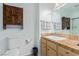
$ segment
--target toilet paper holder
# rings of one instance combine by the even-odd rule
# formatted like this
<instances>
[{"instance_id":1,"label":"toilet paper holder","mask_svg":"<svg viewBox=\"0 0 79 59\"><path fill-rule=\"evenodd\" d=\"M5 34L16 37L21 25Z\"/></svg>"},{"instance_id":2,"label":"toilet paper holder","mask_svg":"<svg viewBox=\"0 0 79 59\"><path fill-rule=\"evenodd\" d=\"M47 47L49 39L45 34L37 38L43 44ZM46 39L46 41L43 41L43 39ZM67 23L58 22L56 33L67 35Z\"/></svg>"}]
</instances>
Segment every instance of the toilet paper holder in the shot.
<instances>
[{"instance_id":1,"label":"toilet paper holder","mask_svg":"<svg viewBox=\"0 0 79 59\"><path fill-rule=\"evenodd\" d=\"M27 40L25 40L26 44L28 44L30 42Z\"/></svg>"},{"instance_id":2,"label":"toilet paper holder","mask_svg":"<svg viewBox=\"0 0 79 59\"><path fill-rule=\"evenodd\" d=\"M30 40L25 40L26 44L30 43L32 41Z\"/></svg>"}]
</instances>

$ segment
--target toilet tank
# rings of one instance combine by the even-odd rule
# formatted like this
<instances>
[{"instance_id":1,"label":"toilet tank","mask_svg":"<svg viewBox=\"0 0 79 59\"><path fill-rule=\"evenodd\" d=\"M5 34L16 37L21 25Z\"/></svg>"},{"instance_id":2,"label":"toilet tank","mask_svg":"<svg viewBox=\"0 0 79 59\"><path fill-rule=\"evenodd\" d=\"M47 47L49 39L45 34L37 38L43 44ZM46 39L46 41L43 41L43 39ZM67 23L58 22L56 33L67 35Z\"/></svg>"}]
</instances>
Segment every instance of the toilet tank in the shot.
<instances>
[{"instance_id":1,"label":"toilet tank","mask_svg":"<svg viewBox=\"0 0 79 59\"><path fill-rule=\"evenodd\" d=\"M8 43L9 41L9 49L21 48L19 47L22 45L22 41L24 40L18 38L12 37L14 38L9 38Z\"/></svg>"},{"instance_id":2,"label":"toilet tank","mask_svg":"<svg viewBox=\"0 0 79 59\"><path fill-rule=\"evenodd\" d=\"M4 54L8 49L8 39L6 38L0 38L0 55Z\"/></svg>"}]
</instances>

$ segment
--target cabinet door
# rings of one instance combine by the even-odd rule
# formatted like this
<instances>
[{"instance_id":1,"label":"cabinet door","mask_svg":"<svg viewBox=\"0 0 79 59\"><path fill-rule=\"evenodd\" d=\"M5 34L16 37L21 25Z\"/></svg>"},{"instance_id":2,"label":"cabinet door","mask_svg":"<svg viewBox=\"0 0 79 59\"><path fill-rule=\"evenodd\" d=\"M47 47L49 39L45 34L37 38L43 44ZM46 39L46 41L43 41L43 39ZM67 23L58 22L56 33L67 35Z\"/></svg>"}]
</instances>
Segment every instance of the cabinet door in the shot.
<instances>
[{"instance_id":1,"label":"cabinet door","mask_svg":"<svg viewBox=\"0 0 79 59\"><path fill-rule=\"evenodd\" d=\"M47 56L56 56L57 55L56 52L57 51L55 51L49 47L47 47Z\"/></svg>"},{"instance_id":2,"label":"cabinet door","mask_svg":"<svg viewBox=\"0 0 79 59\"><path fill-rule=\"evenodd\" d=\"M17 8L12 6L12 24L16 25L17 23L16 24L17 20Z\"/></svg>"},{"instance_id":3,"label":"cabinet door","mask_svg":"<svg viewBox=\"0 0 79 59\"><path fill-rule=\"evenodd\" d=\"M41 47L41 54L42 56L46 56L46 44L43 44L42 42Z\"/></svg>"},{"instance_id":4,"label":"cabinet door","mask_svg":"<svg viewBox=\"0 0 79 59\"><path fill-rule=\"evenodd\" d=\"M17 8L17 21L16 21L18 25L23 25L23 9L21 8Z\"/></svg>"},{"instance_id":5,"label":"cabinet door","mask_svg":"<svg viewBox=\"0 0 79 59\"><path fill-rule=\"evenodd\" d=\"M12 16L12 11L11 6L5 5L3 5L3 20L4 18L3 24L7 24L5 23L10 24L12 23L11 18L12 20L11 14Z\"/></svg>"},{"instance_id":6,"label":"cabinet door","mask_svg":"<svg viewBox=\"0 0 79 59\"><path fill-rule=\"evenodd\" d=\"M12 7L12 21L14 25L23 25L23 9L21 8L16 7Z\"/></svg>"}]
</instances>

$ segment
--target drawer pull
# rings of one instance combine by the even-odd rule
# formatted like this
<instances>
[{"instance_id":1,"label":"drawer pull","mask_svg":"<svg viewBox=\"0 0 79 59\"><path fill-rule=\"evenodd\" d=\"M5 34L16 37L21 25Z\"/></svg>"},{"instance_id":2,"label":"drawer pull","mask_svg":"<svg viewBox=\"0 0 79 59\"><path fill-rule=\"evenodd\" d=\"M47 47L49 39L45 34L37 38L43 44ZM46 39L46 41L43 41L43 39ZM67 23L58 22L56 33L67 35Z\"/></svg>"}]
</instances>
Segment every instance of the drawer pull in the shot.
<instances>
[{"instance_id":1,"label":"drawer pull","mask_svg":"<svg viewBox=\"0 0 79 59\"><path fill-rule=\"evenodd\" d=\"M66 54L69 54L69 52L66 52Z\"/></svg>"},{"instance_id":2,"label":"drawer pull","mask_svg":"<svg viewBox=\"0 0 79 59\"><path fill-rule=\"evenodd\" d=\"M48 48L48 50L49 50L49 49Z\"/></svg>"}]
</instances>

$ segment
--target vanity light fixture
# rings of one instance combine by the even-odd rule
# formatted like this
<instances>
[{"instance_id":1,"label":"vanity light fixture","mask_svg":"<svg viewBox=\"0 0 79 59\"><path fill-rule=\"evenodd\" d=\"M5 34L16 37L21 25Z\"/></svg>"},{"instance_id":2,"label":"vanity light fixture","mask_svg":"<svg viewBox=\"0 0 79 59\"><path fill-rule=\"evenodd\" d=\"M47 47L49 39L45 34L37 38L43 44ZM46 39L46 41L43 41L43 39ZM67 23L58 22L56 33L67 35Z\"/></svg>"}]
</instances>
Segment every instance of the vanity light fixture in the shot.
<instances>
[{"instance_id":1,"label":"vanity light fixture","mask_svg":"<svg viewBox=\"0 0 79 59\"><path fill-rule=\"evenodd\" d=\"M55 6L55 10L59 9L65 5L67 4L65 3L56 3Z\"/></svg>"}]
</instances>

